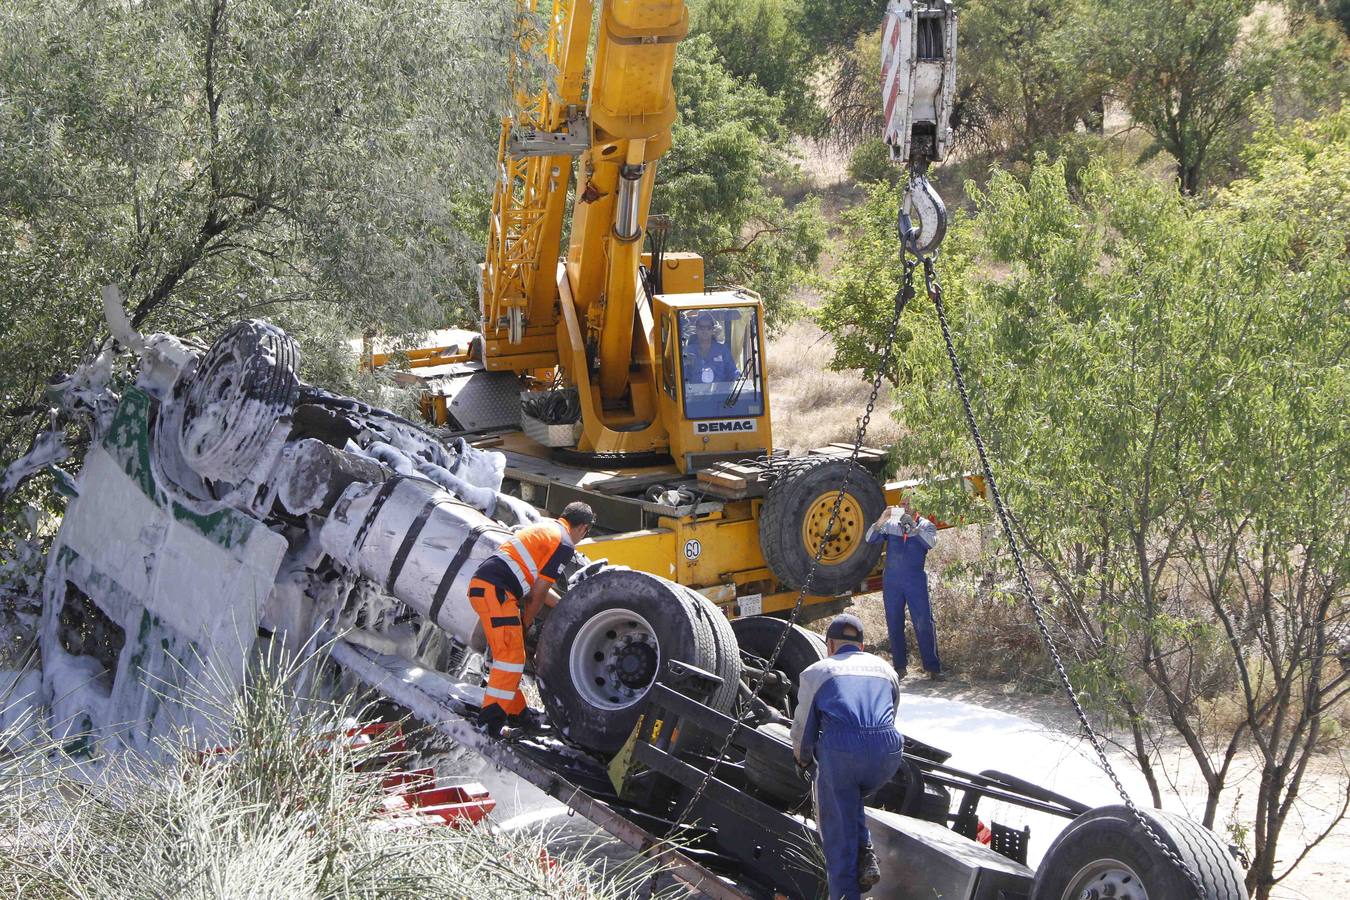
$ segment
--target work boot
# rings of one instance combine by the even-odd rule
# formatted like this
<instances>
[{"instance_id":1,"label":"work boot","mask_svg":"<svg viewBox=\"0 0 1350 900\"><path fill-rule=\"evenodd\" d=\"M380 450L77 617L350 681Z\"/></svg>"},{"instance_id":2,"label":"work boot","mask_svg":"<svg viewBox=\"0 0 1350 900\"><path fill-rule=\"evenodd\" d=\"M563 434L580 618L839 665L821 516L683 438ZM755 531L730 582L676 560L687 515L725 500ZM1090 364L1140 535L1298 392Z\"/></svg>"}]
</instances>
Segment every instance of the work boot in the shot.
<instances>
[{"instance_id":1,"label":"work boot","mask_svg":"<svg viewBox=\"0 0 1350 900\"><path fill-rule=\"evenodd\" d=\"M508 723L512 728L521 730L526 733L535 734L548 731L552 728L544 712L527 706L522 712L508 717Z\"/></svg>"},{"instance_id":2,"label":"work boot","mask_svg":"<svg viewBox=\"0 0 1350 900\"><path fill-rule=\"evenodd\" d=\"M481 709L479 717L479 727L487 735L495 739L501 738L503 729L508 725L508 716L500 705L494 703Z\"/></svg>"},{"instance_id":3,"label":"work boot","mask_svg":"<svg viewBox=\"0 0 1350 900\"><path fill-rule=\"evenodd\" d=\"M873 888L880 880L881 876L878 859L871 844L865 844L860 847L858 867L860 892L865 893Z\"/></svg>"},{"instance_id":4,"label":"work boot","mask_svg":"<svg viewBox=\"0 0 1350 900\"><path fill-rule=\"evenodd\" d=\"M927 670L929 680L936 682L945 682L949 680L946 672L939 670Z\"/></svg>"}]
</instances>

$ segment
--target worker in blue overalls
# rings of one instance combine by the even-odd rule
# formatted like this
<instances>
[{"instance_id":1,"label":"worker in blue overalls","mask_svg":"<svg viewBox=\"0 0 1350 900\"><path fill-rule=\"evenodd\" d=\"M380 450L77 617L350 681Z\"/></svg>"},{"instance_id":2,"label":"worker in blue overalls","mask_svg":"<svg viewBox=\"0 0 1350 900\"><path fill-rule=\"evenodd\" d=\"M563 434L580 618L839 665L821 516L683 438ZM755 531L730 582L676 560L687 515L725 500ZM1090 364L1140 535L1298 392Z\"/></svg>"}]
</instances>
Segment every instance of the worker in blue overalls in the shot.
<instances>
[{"instance_id":1,"label":"worker in blue overalls","mask_svg":"<svg viewBox=\"0 0 1350 900\"><path fill-rule=\"evenodd\" d=\"M905 498L900 506L887 508L865 534L867 543L885 542L885 563L883 577L883 596L893 663L901 678L907 671L907 647L905 637L905 610L907 606L923 664L931 680L946 681L939 657L925 564L927 554L936 543L937 527L931 520L915 514Z\"/></svg>"},{"instance_id":2,"label":"worker in blue overalls","mask_svg":"<svg viewBox=\"0 0 1350 900\"><path fill-rule=\"evenodd\" d=\"M892 779L903 759L903 737L895 724L900 682L894 670L884 659L862 651L863 633L861 619L847 614L834 617L825 634L830 657L806 668L799 677L797 705L791 733L797 764L804 768L816 763L814 790L817 822L825 857L830 900L856 900L881 879L865 818L864 799Z\"/></svg>"}]
</instances>

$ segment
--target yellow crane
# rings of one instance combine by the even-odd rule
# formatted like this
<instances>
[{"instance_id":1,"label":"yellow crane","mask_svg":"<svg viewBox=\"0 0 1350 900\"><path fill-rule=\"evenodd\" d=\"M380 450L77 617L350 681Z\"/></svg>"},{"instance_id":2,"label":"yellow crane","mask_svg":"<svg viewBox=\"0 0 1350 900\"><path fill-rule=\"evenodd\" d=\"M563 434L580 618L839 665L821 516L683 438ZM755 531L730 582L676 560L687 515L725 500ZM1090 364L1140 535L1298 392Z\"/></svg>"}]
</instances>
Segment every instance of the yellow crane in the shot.
<instances>
[{"instance_id":1,"label":"yellow crane","mask_svg":"<svg viewBox=\"0 0 1350 900\"><path fill-rule=\"evenodd\" d=\"M612 0L596 5L586 0L520 0L522 21L546 13L546 33L521 37L522 52L531 52L541 39L557 81L533 94L518 92L518 114L503 123L482 294L486 368L529 375L556 368L579 400L581 429L575 448L582 453L655 456L669 454L681 472L690 472L714 454L755 455L772 446L762 375L763 342L759 298L744 290L706 292L702 260L697 254L668 255L654 272L651 255L642 253L659 160L669 148L676 111L672 74L677 47L688 31L688 10L682 0ZM695 340L700 310L719 336L719 358L733 357L736 379L724 364L709 382L679 376L680 349ZM576 188L567 248L561 253L563 220L574 173ZM586 60L594 18L594 67L586 97ZM738 386L738 402L725 402ZM652 274L644 285L640 267Z\"/></svg>"},{"instance_id":2,"label":"yellow crane","mask_svg":"<svg viewBox=\"0 0 1350 900\"><path fill-rule=\"evenodd\" d=\"M910 486L878 483L883 453L865 449L853 463L849 446L835 444L792 459L774 449L764 362L763 303L752 290L706 285L703 258L692 252L665 253L662 224L648 218L652 192L677 114L672 75L678 45L688 32L689 11L682 0L518 0L518 40L512 73L542 55L552 76L534 90L514 84L515 113L502 121L486 258L481 270L480 331L412 354L413 370L427 387L423 409L430 419L507 454L507 477L524 499L557 513L571 499L591 502L603 532L586 551L699 589L734 616L791 608L803 586L815 606L863 588L874 588L878 549L862 540L867 525ZM481 414L488 405L504 409L494 430ZM830 512L846 474L848 484L832 529ZM465 385L496 385L497 404ZM562 247L570 197L572 218Z\"/></svg>"}]
</instances>

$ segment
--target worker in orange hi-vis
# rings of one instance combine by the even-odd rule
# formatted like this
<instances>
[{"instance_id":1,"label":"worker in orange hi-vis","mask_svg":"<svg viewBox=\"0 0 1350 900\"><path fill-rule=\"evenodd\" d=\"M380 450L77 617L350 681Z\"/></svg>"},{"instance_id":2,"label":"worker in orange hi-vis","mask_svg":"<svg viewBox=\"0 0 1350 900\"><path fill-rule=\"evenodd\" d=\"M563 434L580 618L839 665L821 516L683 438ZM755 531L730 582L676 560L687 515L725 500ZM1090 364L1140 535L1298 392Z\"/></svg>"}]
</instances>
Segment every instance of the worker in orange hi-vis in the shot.
<instances>
[{"instance_id":1,"label":"worker in orange hi-vis","mask_svg":"<svg viewBox=\"0 0 1350 900\"><path fill-rule=\"evenodd\" d=\"M539 722L539 713L528 709L520 685L526 659L524 632L543 605L554 606L558 597L550 590L563 568L576 555L576 544L586 536L595 517L592 508L583 502L573 502L566 507L558 520L547 519L519 530L477 568L468 590L470 603L479 616L492 659L480 720L486 732L496 738L507 724L529 726Z\"/></svg>"}]
</instances>

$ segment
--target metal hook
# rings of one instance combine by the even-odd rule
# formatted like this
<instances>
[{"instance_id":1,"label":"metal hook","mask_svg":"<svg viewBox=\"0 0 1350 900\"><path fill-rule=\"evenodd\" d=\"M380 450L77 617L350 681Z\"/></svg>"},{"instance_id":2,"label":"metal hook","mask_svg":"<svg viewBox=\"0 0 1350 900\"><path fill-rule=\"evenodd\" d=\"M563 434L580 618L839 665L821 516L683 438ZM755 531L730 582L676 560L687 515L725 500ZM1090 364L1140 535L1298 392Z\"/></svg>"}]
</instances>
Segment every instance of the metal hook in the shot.
<instances>
[{"instance_id":1,"label":"metal hook","mask_svg":"<svg viewBox=\"0 0 1350 900\"><path fill-rule=\"evenodd\" d=\"M917 256L923 256L934 252L944 239L947 228L947 215L944 203L924 174L911 173L899 213L901 237L907 250ZM911 211L916 212L919 221L917 227L913 223Z\"/></svg>"}]
</instances>

